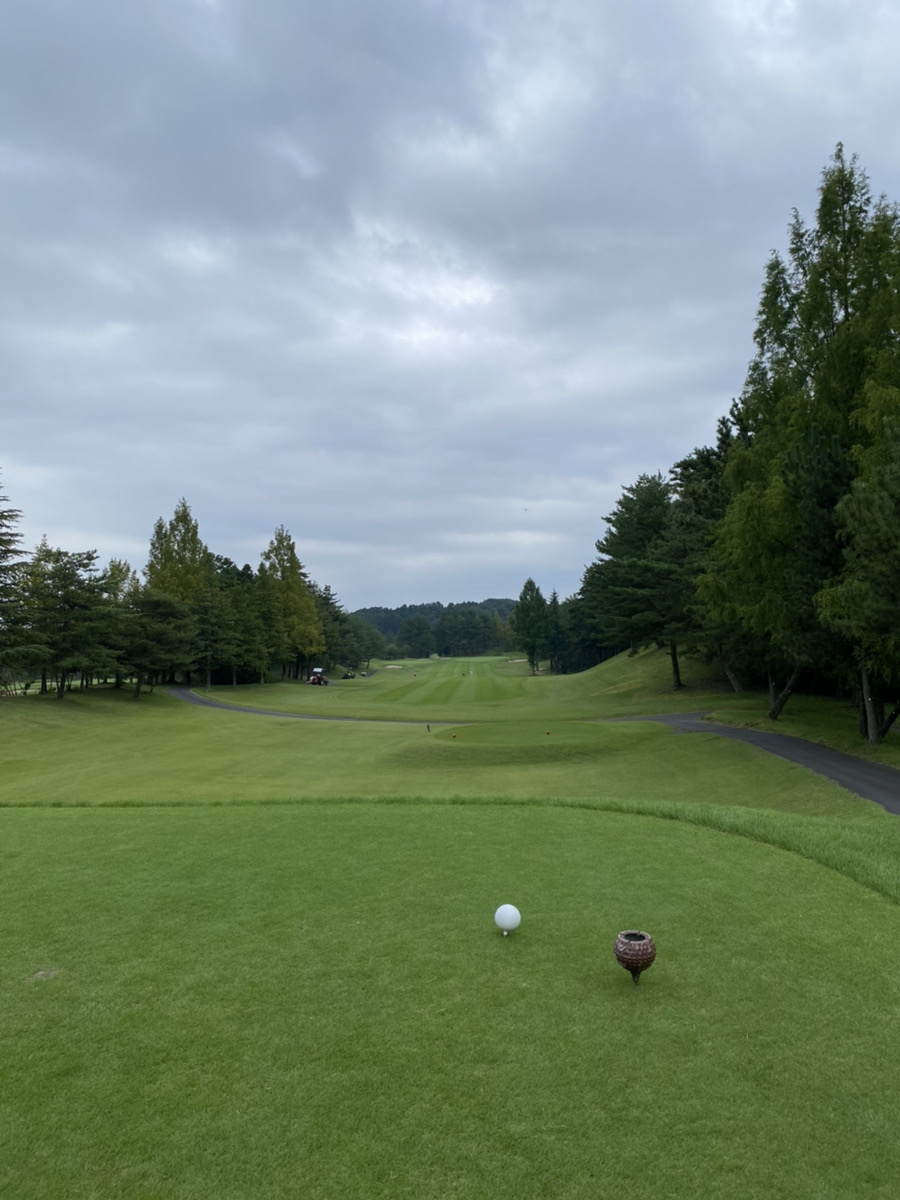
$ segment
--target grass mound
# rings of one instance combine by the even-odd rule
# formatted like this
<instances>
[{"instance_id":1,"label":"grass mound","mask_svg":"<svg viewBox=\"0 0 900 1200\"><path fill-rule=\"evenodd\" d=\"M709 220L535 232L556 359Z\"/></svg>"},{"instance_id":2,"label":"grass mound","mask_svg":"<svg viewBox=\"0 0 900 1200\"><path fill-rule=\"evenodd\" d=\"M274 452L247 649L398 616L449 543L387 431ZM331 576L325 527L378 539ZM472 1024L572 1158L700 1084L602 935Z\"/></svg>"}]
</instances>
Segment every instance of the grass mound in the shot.
<instances>
[{"instance_id":1,"label":"grass mound","mask_svg":"<svg viewBox=\"0 0 900 1200\"><path fill-rule=\"evenodd\" d=\"M655 727L648 725L636 725L623 731L609 727L573 723L549 725L538 722L498 723L484 725L462 726L436 730L432 738L411 740L397 751L397 760L418 767L433 767L443 770L450 766L513 767L593 761L625 752L632 752L657 736Z\"/></svg>"}]
</instances>

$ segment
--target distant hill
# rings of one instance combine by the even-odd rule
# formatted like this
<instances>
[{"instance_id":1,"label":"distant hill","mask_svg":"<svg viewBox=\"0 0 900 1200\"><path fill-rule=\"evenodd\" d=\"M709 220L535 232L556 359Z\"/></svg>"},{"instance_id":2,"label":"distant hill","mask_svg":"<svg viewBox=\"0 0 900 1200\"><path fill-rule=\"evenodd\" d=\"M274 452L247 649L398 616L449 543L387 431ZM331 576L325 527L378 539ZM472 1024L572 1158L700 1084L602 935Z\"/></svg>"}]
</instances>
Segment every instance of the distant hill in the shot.
<instances>
[{"instance_id":1,"label":"distant hill","mask_svg":"<svg viewBox=\"0 0 900 1200\"><path fill-rule=\"evenodd\" d=\"M448 613L481 615L490 618L495 612L504 624L517 601L506 598L492 598L476 602L462 602L445 605L438 601L415 605L404 605L397 608L372 607L357 609L352 615L364 619L376 628L388 639L394 638L404 622L411 617L425 617L431 625L435 625L441 616Z\"/></svg>"}]
</instances>

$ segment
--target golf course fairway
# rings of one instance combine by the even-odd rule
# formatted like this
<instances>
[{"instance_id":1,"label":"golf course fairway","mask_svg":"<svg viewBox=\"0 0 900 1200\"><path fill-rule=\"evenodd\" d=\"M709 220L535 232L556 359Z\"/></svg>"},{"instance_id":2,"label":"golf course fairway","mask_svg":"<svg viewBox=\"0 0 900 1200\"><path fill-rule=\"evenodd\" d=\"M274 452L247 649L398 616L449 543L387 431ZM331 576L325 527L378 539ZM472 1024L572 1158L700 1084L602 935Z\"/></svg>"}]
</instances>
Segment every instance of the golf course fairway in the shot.
<instances>
[{"instance_id":1,"label":"golf course fairway","mask_svg":"<svg viewBox=\"0 0 900 1200\"><path fill-rule=\"evenodd\" d=\"M379 670L367 688L240 688L242 705L351 720L310 720L199 708L160 692L137 704L102 689L62 703L33 696L0 704L0 899L4 950L0 975L0 1196L166 1200L409 1197L418 1200L631 1197L635 1200L894 1197L900 1166L894 1119L900 1105L899 820L808 771L713 735L679 736L661 725L603 723L618 710L662 711L662 700L627 658L570 679L530 679L522 665L484 659ZM659 957L636 987L612 957L616 933L633 927L653 934ZM522 926L505 939L492 920L502 902L519 907Z\"/></svg>"}]
</instances>

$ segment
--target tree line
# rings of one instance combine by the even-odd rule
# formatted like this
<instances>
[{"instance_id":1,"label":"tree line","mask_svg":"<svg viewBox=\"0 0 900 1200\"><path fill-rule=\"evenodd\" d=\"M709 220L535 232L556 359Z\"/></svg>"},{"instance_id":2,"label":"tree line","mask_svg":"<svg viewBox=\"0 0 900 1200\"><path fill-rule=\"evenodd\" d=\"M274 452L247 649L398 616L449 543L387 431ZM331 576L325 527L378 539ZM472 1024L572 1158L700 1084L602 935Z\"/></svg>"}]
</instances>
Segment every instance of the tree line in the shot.
<instances>
[{"instance_id":1,"label":"tree line","mask_svg":"<svg viewBox=\"0 0 900 1200\"><path fill-rule=\"evenodd\" d=\"M387 642L386 655L390 657L427 657L434 654L444 657L469 656L508 652L515 647L507 619L516 602L511 599L494 598L478 602L470 601L444 605L438 601L417 605L403 605L395 609L375 607L358 610L354 615L365 619L383 634Z\"/></svg>"},{"instance_id":2,"label":"tree line","mask_svg":"<svg viewBox=\"0 0 900 1200\"><path fill-rule=\"evenodd\" d=\"M766 267L754 334L755 350L741 394L719 421L714 445L696 449L665 474L643 475L622 492L576 595L556 608L528 581L510 620L530 654L552 656L562 630L563 655L665 646L671 658L673 687L681 686L679 654L687 650L718 662L735 691L764 683L770 692L769 716L776 720L797 685L855 699L862 736L876 744L900 714L900 217L897 206L872 194L867 175L840 145L821 176L815 223L808 226L794 209L786 254L773 252Z\"/></svg>"},{"instance_id":3,"label":"tree line","mask_svg":"<svg viewBox=\"0 0 900 1200\"><path fill-rule=\"evenodd\" d=\"M53 689L61 700L76 679L81 687L98 678L131 683L135 698L155 683L199 676L206 684L263 681L275 670L283 680L307 677L312 665L357 667L384 653L384 638L367 622L346 612L330 588L311 580L298 557L291 533L279 525L255 570L212 552L200 537L198 527L184 498L178 503L171 521L157 520L150 542L148 562L140 575L118 558L101 568L96 551L71 552L50 546L45 537L30 557L23 555L17 526L22 514L0 495L0 686L7 690L38 684L42 693Z\"/></svg>"}]
</instances>

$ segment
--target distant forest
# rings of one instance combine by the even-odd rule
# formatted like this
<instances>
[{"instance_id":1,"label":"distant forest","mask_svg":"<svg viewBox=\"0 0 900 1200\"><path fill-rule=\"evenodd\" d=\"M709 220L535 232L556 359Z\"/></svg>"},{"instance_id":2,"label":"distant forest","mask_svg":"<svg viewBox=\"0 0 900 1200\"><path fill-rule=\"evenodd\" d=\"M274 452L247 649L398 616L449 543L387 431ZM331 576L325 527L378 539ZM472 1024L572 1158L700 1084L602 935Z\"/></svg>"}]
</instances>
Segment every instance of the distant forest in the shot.
<instances>
[{"instance_id":1,"label":"distant forest","mask_svg":"<svg viewBox=\"0 0 900 1200\"><path fill-rule=\"evenodd\" d=\"M368 622L381 632L387 638L395 638L404 622L411 617L424 617L432 626L443 616L452 612L456 615L467 613L481 614L489 617L496 613L504 623L517 602L512 598L492 598L476 602L472 601L444 604L438 601L414 605L403 605L397 608L369 607L356 610L351 614Z\"/></svg>"},{"instance_id":2,"label":"distant forest","mask_svg":"<svg viewBox=\"0 0 900 1200\"><path fill-rule=\"evenodd\" d=\"M424 657L434 653L442 655L475 655L512 649L514 644L508 626L509 615L516 605L516 601L508 598L495 598L486 600L444 604L438 601L416 605L403 605L397 608L371 607L356 610L352 616L373 626L385 639L390 651L397 655Z\"/></svg>"}]
</instances>

